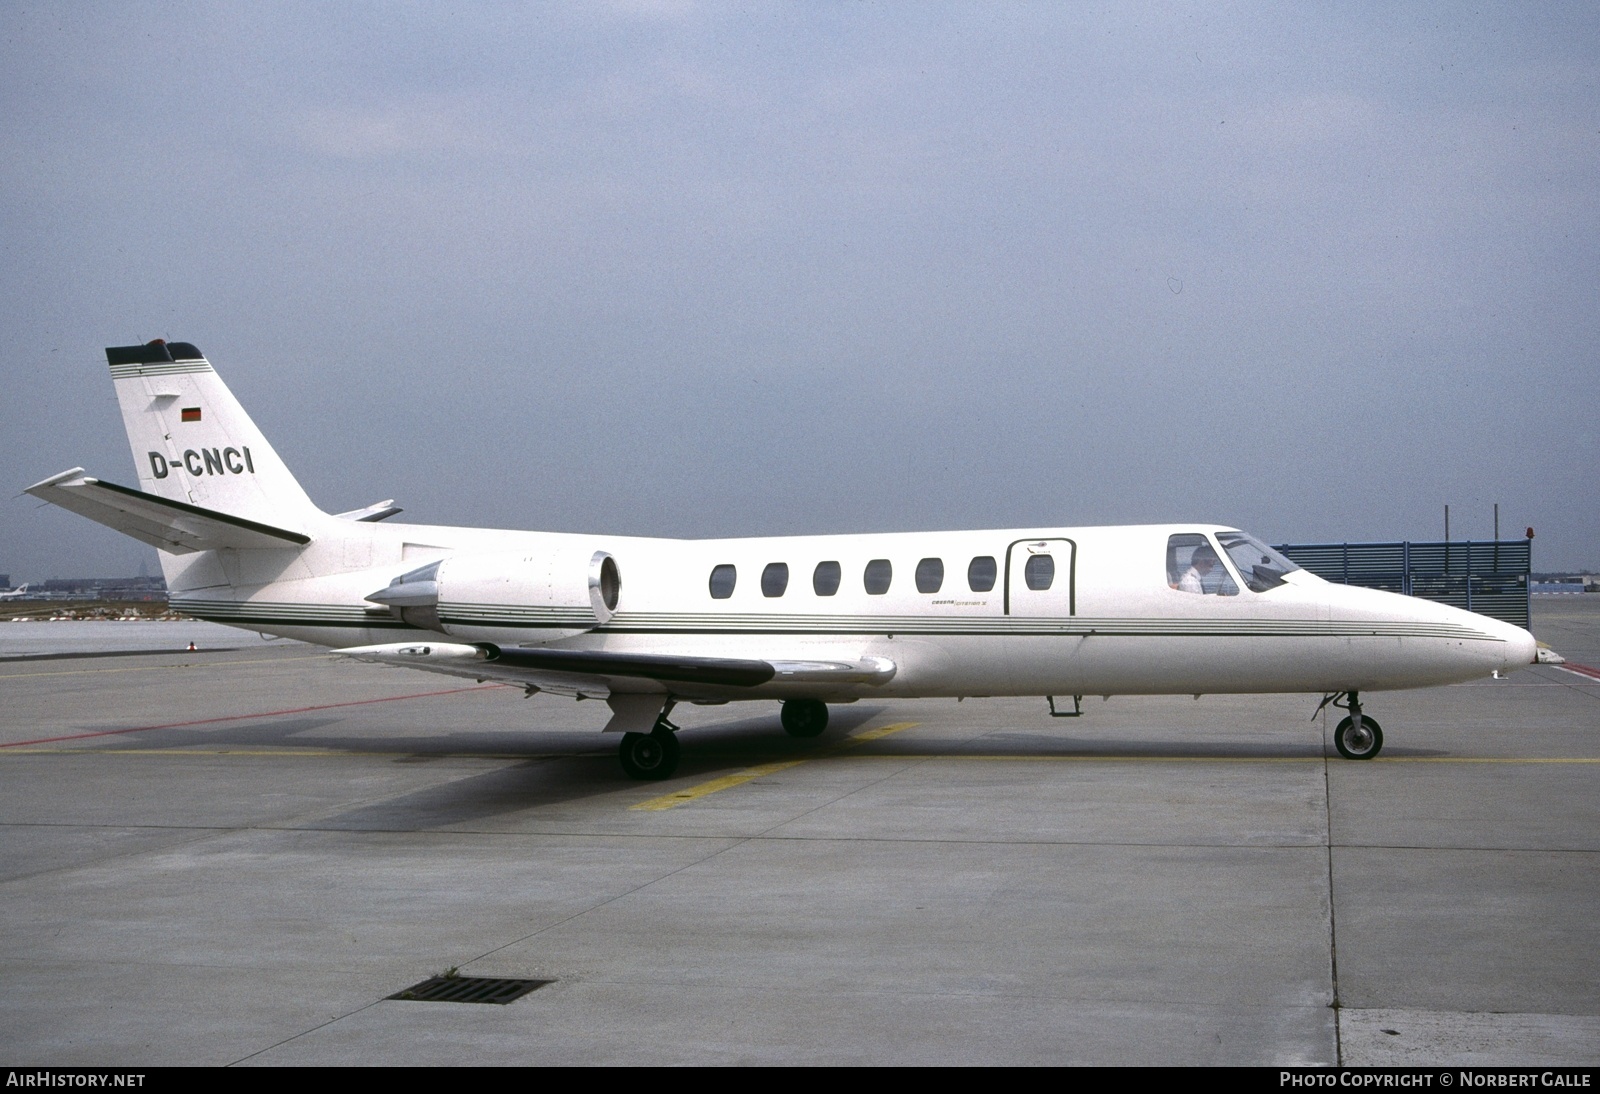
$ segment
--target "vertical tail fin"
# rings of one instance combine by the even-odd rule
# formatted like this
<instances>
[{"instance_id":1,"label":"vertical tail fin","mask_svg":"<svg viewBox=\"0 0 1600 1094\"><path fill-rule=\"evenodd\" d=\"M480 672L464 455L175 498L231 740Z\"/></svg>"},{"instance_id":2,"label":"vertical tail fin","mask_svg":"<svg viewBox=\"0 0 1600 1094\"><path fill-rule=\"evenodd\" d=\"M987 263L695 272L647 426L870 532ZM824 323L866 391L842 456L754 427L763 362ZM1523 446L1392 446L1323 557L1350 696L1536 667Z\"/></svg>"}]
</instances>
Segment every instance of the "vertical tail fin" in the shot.
<instances>
[{"instance_id":1,"label":"vertical tail fin","mask_svg":"<svg viewBox=\"0 0 1600 1094\"><path fill-rule=\"evenodd\" d=\"M267 524L294 526L321 515L284 463L199 350L190 343L155 341L145 345L107 348L106 353L142 489L160 497Z\"/></svg>"}]
</instances>

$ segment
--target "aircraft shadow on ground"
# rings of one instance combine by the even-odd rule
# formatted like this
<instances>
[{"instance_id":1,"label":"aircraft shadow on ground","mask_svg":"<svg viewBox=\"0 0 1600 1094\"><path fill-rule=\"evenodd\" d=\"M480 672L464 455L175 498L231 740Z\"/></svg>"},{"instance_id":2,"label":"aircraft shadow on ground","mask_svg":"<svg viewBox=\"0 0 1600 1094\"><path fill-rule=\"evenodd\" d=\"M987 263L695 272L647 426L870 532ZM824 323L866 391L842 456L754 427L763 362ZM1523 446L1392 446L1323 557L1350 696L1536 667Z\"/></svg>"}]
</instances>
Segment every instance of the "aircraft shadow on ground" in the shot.
<instances>
[{"instance_id":1,"label":"aircraft shadow on ground","mask_svg":"<svg viewBox=\"0 0 1600 1094\"><path fill-rule=\"evenodd\" d=\"M594 732L533 729L518 733L453 730L424 738L385 736L370 720L361 723L359 732L339 732L350 723L343 717L267 717L224 726L174 727L106 737L97 747L161 750L306 750L390 758L397 765L429 765L463 757L523 761L421 787L317 822L309 827L345 830L423 830L462 825L621 791L682 784L682 780L714 777L754 765L807 758L826 753L884 710L877 706L857 705L837 709L828 731L818 738L798 739L785 735L771 713L694 726L684 731L682 761L674 779L660 784L635 782L621 772L616 755L618 736Z\"/></svg>"},{"instance_id":2,"label":"aircraft shadow on ground","mask_svg":"<svg viewBox=\"0 0 1600 1094\"><path fill-rule=\"evenodd\" d=\"M533 810L625 791L650 793L649 787L681 786L683 781L713 777L755 765L805 758L829 752L854 730L882 712L880 707L853 708L835 716L830 731L815 739L795 739L783 734L769 715L695 727L684 733L683 758L675 778L658 784L635 782L622 774L615 755L616 736L560 734L557 743L571 747L571 751L542 750L526 762L447 781L363 806L317 823L316 828L343 830L421 830L470 825ZM427 762L429 754L414 753L395 762ZM502 739L482 755L505 756ZM547 743L559 735L548 734Z\"/></svg>"},{"instance_id":3,"label":"aircraft shadow on ground","mask_svg":"<svg viewBox=\"0 0 1600 1094\"><path fill-rule=\"evenodd\" d=\"M136 740L111 738L106 748L314 750L388 758L395 764L428 765L464 758L512 760L496 769L451 777L319 820L309 828L362 831L415 831L481 824L525 812L631 790L678 786L765 764L828 757L1015 757L1020 760L1051 759L1113 760L1126 757L1148 760L1342 761L1317 731L1308 730L1303 740L1195 740L1182 726L1152 726L1148 735L1130 736L1125 730L1099 734L1076 729L1001 730L976 737L942 738L891 736L839 751L855 732L883 714L886 708L864 704L835 708L828 731L818 738L799 739L786 736L770 713L690 726L682 735L682 759L674 779L658 784L634 782L623 775L616 760L617 737L593 732L534 729L518 733L453 730L424 738L383 735L382 727L363 721L360 732L339 732L349 721L339 716L267 718L221 727L179 727L141 732ZM1410 758L1445 755L1440 749L1389 748L1385 755Z\"/></svg>"},{"instance_id":4,"label":"aircraft shadow on ground","mask_svg":"<svg viewBox=\"0 0 1600 1094\"><path fill-rule=\"evenodd\" d=\"M373 755L394 755L400 763L423 763L450 756L545 759L605 755L614 758L619 736L588 729L564 729L536 726L510 731L457 728L424 736L385 736L382 724L333 714L321 716L264 716L221 725L215 723L141 730L85 731L107 733L88 747L170 749L193 748L222 749L264 748L315 749ZM856 705L836 708L826 734L816 739L796 739L783 734L775 712L688 726L682 734L686 761L711 741L721 749L751 750L754 762L773 762L794 753L808 753L835 743L883 712L883 707ZM339 726L349 727L349 732L317 732Z\"/></svg>"}]
</instances>

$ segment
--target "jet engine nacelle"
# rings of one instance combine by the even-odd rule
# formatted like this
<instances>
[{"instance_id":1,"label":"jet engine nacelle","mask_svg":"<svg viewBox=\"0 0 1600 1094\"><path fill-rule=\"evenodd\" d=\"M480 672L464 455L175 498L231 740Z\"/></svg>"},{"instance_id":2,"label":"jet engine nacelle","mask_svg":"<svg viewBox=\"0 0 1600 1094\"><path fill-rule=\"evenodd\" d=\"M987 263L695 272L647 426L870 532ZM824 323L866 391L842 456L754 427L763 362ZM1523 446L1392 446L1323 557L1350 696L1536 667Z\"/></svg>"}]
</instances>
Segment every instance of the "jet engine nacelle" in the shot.
<instances>
[{"instance_id":1,"label":"jet engine nacelle","mask_svg":"<svg viewBox=\"0 0 1600 1094\"><path fill-rule=\"evenodd\" d=\"M365 599L384 605L408 624L465 639L529 645L553 642L589 631L609 621L617 607L621 584L616 560L604 550L565 548L534 554L481 554L450 557L403 574Z\"/></svg>"}]
</instances>

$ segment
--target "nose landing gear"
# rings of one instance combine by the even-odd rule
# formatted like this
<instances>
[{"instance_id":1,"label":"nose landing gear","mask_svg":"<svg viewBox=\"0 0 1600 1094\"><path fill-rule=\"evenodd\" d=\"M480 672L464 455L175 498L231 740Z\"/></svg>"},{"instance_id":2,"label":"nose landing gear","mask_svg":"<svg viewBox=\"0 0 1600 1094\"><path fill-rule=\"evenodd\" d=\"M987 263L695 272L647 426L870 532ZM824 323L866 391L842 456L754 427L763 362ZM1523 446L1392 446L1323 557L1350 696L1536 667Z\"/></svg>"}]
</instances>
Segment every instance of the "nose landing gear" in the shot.
<instances>
[{"instance_id":1,"label":"nose landing gear","mask_svg":"<svg viewBox=\"0 0 1600 1094\"><path fill-rule=\"evenodd\" d=\"M1314 713L1313 720L1328 705L1347 710L1351 713L1339 722L1334 732L1334 744L1340 755L1347 759L1360 760L1371 759L1379 753L1383 744L1382 730L1376 720L1364 716L1357 691L1331 693L1325 696Z\"/></svg>"}]
</instances>

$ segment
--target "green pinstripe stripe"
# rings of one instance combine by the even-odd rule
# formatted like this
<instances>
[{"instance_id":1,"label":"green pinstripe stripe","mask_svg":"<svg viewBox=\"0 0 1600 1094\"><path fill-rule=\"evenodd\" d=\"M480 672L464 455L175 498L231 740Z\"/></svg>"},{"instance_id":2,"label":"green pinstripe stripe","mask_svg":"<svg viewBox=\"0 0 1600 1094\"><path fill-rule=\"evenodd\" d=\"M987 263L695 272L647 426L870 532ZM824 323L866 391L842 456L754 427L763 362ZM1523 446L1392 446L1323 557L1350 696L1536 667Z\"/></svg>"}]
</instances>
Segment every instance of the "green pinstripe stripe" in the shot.
<instances>
[{"instance_id":1,"label":"green pinstripe stripe","mask_svg":"<svg viewBox=\"0 0 1600 1094\"><path fill-rule=\"evenodd\" d=\"M451 624L512 629L591 629L600 634L725 634L999 636L1126 637L1432 638L1471 641L1499 641L1495 636L1458 624L1372 621L1180 619L977 617L943 619L919 616L793 615L643 613L619 613L605 626L592 627L593 617L582 611L563 608L523 608L447 604L440 607L441 620ZM171 606L189 615L221 622L319 626L386 627L407 626L393 619L372 615L359 606L174 598Z\"/></svg>"}]
</instances>

